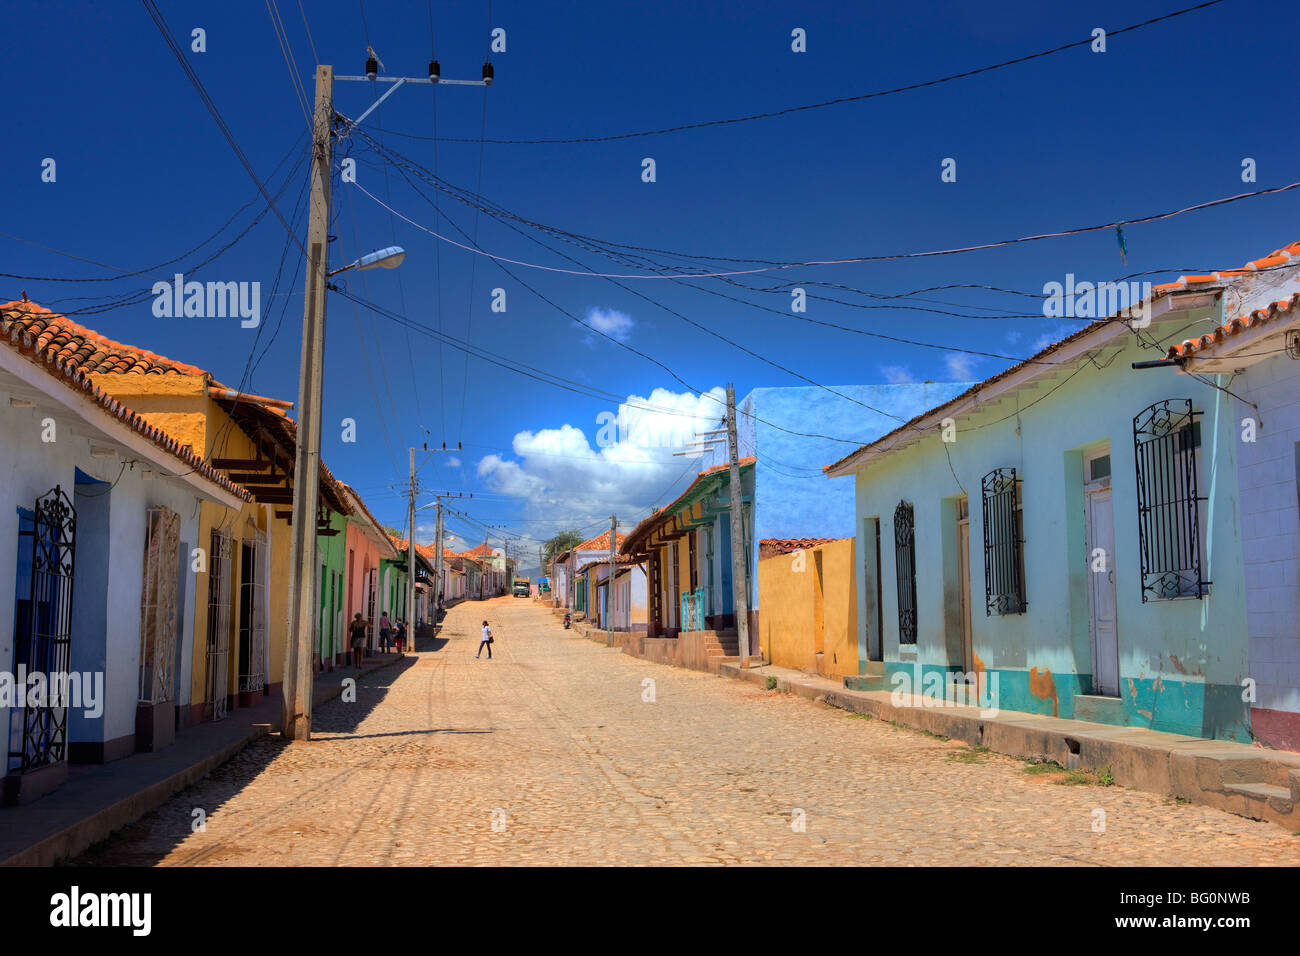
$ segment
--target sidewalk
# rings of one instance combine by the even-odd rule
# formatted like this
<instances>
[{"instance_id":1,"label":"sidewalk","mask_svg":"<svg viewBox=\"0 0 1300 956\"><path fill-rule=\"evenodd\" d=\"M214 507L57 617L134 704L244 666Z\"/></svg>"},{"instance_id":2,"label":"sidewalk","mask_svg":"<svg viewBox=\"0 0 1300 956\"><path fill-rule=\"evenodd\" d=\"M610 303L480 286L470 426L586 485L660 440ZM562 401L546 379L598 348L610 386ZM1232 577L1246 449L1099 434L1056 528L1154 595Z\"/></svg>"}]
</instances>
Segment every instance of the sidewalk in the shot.
<instances>
[{"instance_id":1,"label":"sidewalk","mask_svg":"<svg viewBox=\"0 0 1300 956\"><path fill-rule=\"evenodd\" d=\"M880 690L850 690L838 681L770 665L741 669L736 662L725 662L718 667L720 676L746 680L767 687L774 678L776 691L790 693L856 713L865 714L1016 757L1053 761L1070 769L1101 770L1108 767L1116 785L1183 799L1254 819L1271 821L1294 831L1300 828L1300 754L1139 728L1042 716L1023 712L1002 711L991 717L989 711Z\"/></svg>"},{"instance_id":2,"label":"sidewalk","mask_svg":"<svg viewBox=\"0 0 1300 956\"><path fill-rule=\"evenodd\" d=\"M280 730L282 698L277 694L250 708L234 708L222 721L201 723L178 732L174 744L158 752L137 754L102 765L71 765L68 781L49 795L24 806L0 809L0 866L47 866L79 854L114 831L137 820L175 794L217 768L255 740ZM401 659L394 654L378 654L367 659L360 671L345 666L315 677L312 702L317 705L341 695L343 678L360 676L385 668Z\"/></svg>"}]
</instances>

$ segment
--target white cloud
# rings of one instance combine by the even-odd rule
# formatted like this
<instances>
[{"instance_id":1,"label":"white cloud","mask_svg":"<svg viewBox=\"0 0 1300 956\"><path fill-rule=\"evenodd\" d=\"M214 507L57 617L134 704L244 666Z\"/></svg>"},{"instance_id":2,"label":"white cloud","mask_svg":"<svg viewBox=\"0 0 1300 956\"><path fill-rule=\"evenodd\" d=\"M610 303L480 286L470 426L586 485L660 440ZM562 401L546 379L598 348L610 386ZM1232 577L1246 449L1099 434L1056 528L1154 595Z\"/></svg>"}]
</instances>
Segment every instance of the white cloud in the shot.
<instances>
[{"instance_id":1,"label":"white cloud","mask_svg":"<svg viewBox=\"0 0 1300 956\"><path fill-rule=\"evenodd\" d=\"M645 515L649 507L667 504L667 496L680 490L676 479L698 467L697 459L672 456L699 432L719 427L726 393L715 387L706 396L655 389L648 397L630 396L617 413L602 412L588 429L569 424L516 434L512 443L513 457L491 454L478 461L477 471L495 492L526 500L526 517L554 519L558 525L581 525L615 513L629 523Z\"/></svg>"},{"instance_id":2,"label":"white cloud","mask_svg":"<svg viewBox=\"0 0 1300 956\"><path fill-rule=\"evenodd\" d=\"M1078 330L1083 326L1076 323L1076 325L1061 325L1042 335L1030 346L1030 354L1035 354L1048 346L1057 342Z\"/></svg>"},{"instance_id":3,"label":"white cloud","mask_svg":"<svg viewBox=\"0 0 1300 956\"><path fill-rule=\"evenodd\" d=\"M459 458L453 456L449 459L447 463L448 467L456 468L460 467L462 463Z\"/></svg>"},{"instance_id":4,"label":"white cloud","mask_svg":"<svg viewBox=\"0 0 1300 956\"><path fill-rule=\"evenodd\" d=\"M1009 344L1014 345L1018 343L1021 337L1021 332L1018 330L1013 330L1007 334L1006 338Z\"/></svg>"},{"instance_id":5,"label":"white cloud","mask_svg":"<svg viewBox=\"0 0 1300 956\"><path fill-rule=\"evenodd\" d=\"M904 366L893 365L881 367L880 370L889 384L909 384L917 381L909 369Z\"/></svg>"},{"instance_id":6,"label":"white cloud","mask_svg":"<svg viewBox=\"0 0 1300 956\"><path fill-rule=\"evenodd\" d=\"M593 308L587 313L586 322L591 326L620 342L626 342L630 337L631 332L636 323L631 317L617 310ZM590 343L598 340L596 336L589 334L586 340Z\"/></svg>"},{"instance_id":7,"label":"white cloud","mask_svg":"<svg viewBox=\"0 0 1300 956\"><path fill-rule=\"evenodd\" d=\"M957 382L968 382L976 380L976 375L974 368L978 361L978 357L963 353L950 353L945 356L945 365L949 380Z\"/></svg>"}]
</instances>

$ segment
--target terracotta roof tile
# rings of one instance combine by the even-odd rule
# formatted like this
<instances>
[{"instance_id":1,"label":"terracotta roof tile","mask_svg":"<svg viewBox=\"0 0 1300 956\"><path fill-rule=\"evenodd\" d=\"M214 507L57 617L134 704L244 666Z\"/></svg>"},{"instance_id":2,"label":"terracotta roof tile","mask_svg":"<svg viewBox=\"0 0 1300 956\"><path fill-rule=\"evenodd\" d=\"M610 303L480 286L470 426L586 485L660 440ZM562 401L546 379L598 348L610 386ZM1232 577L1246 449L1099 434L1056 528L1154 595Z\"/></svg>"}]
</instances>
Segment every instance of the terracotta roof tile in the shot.
<instances>
[{"instance_id":1,"label":"terracotta roof tile","mask_svg":"<svg viewBox=\"0 0 1300 956\"><path fill-rule=\"evenodd\" d=\"M808 549L840 540L848 540L837 538L800 538L798 539L760 539L759 544L759 559L763 559Z\"/></svg>"},{"instance_id":2,"label":"terracotta roof tile","mask_svg":"<svg viewBox=\"0 0 1300 956\"><path fill-rule=\"evenodd\" d=\"M205 370L129 345L112 340L57 313L31 302L11 301L0 306L0 333L14 341L21 339L23 345L60 369L90 373L111 373L134 372L149 374L174 374L210 376Z\"/></svg>"},{"instance_id":3,"label":"terracotta roof tile","mask_svg":"<svg viewBox=\"0 0 1300 956\"><path fill-rule=\"evenodd\" d=\"M25 302L0 306L0 339L71 389L86 394L108 414L173 456L188 469L244 501L253 500L248 491L205 463L189 444L184 445L99 388L89 377L89 372L97 370L84 364L85 349L73 346L77 337L67 327L82 328L33 303ZM18 313L11 308L16 305L22 307ZM53 319L38 318L43 314Z\"/></svg>"},{"instance_id":4,"label":"terracotta roof tile","mask_svg":"<svg viewBox=\"0 0 1300 956\"><path fill-rule=\"evenodd\" d=\"M1245 330L1259 327L1292 310L1300 303L1300 292L1296 292L1290 298L1272 302L1268 306L1234 318L1205 334L1170 347L1167 351L1167 358L1184 358L1211 350L1225 341L1228 337L1236 335Z\"/></svg>"},{"instance_id":5,"label":"terracotta roof tile","mask_svg":"<svg viewBox=\"0 0 1300 956\"><path fill-rule=\"evenodd\" d=\"M1037 362L1068 344L1085 337L1111 323L1111 317L1105 317L1088 324L1062 339L1047 346L1035 354L1001 371L946 402L925 411L871 442L862 446L830 464L823 466L823 472L828 473L845 465L856 456L868 449L884 443L906 430L916 429L921 421L943 410L957 405L990 385L1010 376L1029 364ZM1300 239L1261 258L1247 262L1241 269L1216 271L1208 276L1184 276L1173 282L1154 285L1147 302L1152 304L1159 298L1181 291L1188 291L1189 286L1211 281L1223 281L1223 276L1237 276L1300 260Z\"/></svg>"}]
</instances>

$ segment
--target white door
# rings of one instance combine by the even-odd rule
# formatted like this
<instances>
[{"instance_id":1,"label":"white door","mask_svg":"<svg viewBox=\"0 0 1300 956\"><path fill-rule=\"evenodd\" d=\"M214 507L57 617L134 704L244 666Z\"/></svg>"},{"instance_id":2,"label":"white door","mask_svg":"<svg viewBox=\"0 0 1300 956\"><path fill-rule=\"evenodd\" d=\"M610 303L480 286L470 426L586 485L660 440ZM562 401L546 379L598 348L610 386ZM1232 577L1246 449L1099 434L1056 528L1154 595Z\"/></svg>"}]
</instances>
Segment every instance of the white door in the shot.
<instances>
[{"instance_id":1,"label":"white door","mask_svg":"<svg viewBox=\"0 0 1300 956\"><path fill-rule=\"evenodd\" d=\"M1093 665L1093 690L1096 695L1119 697L1118 642L1116 620L1115 570L1113 560L1114 527L1111 491L1107 488L1088 492L1087 499L1088 570L1090 585L1090 623Z\"/></svg>"}]
</instances>

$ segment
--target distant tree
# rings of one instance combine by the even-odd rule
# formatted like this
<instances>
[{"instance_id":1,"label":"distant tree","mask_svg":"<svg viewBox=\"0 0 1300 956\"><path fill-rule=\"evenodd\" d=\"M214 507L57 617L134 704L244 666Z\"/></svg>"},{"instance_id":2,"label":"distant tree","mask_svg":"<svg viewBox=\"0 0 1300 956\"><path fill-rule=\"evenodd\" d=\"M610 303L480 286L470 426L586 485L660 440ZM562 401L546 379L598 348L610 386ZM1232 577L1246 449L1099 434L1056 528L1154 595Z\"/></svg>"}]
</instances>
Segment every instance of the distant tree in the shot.
<instances>
[{"instance_id":1,"label":"distant tree","mask_svg":"<svg viewBox=\"0 0 1300 956\"><path fill-rule=\"evenodd\" d=\"M543 574L555 557L585 540L585 536L578 529L571 529L559 533L544 543L543 554Z\"/></svg>"},{"instance_id":2,"label":"distant tree","mask_svg":"<svg viewBox=\"0 0 1300 956\"><path fill-rule=\"evenodd\" d=\"M400 539L404 537L402 531L390 525L384 525L383 530L389 535L394 538Z\"/></svg>"}]
</instances>

